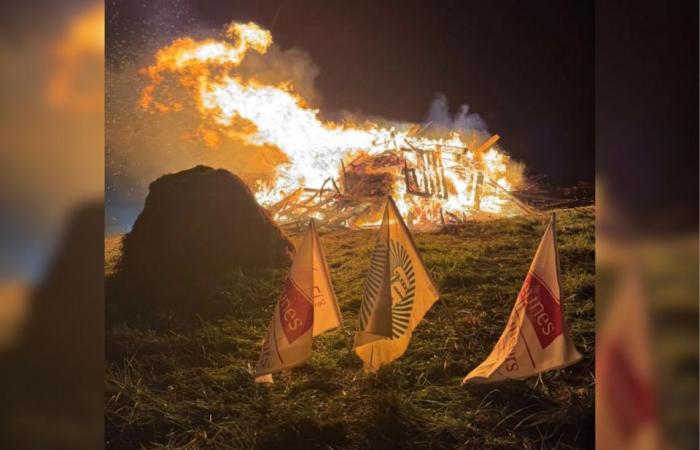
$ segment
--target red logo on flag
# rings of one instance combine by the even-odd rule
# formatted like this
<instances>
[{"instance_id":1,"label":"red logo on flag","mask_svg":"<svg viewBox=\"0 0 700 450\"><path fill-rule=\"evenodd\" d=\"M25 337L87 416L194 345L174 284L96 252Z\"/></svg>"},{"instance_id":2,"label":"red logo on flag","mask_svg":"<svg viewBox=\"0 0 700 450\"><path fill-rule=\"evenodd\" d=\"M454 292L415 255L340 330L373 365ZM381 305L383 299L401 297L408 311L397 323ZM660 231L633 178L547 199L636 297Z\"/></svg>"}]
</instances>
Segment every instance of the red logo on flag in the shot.
<instances>
[{"instance_id":1,"label":"red logo on flag","mask_svg":"<svg viewBox=\"0 0 700 450\"><path fill-rule=\"evenodd\" d=\"M313 321L313 303L294 283L291 279L287 279L284 291L279 302L280 320L285 336L290 344L294 342L311 328Z\"/></svg>"},{"instance_id":2,"label":"red logo on flag","mask_svg":"<svg viewBox=\"0 0 700 450\"><path fill-rule=\"evenodd\" d=\"M598 351L597 358L601 362L596 365L601 378L605 377L605 394L611 405L623 436L628 439L645 425L653 422L657 416L657 407L655 395L651 383L636 372L631 363L628 356L615 341Z\"/></svg>"},{"instance_id":3,"label":"red logo on flag","mask_svg":"<svg viewBox=\"0 0 700 450\"><path fill-rule=\"evenodd\" d=\"M559 304L545 284L541 280L531 273L528 273L517 300L525 303L526 314L532 325L536 333L542 349L545 349L554 339L562 334L563 329L561 309Z\"/></svg>"}]
</instances>

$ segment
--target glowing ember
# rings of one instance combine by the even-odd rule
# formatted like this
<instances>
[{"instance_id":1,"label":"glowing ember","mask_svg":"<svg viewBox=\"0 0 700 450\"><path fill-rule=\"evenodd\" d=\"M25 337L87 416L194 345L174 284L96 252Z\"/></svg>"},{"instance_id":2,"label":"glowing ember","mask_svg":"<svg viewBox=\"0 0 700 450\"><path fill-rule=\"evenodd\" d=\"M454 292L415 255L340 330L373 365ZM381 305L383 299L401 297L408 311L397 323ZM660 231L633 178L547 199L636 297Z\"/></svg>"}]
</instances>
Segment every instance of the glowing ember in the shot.
<instances>
[{"instance_id":1,"label":"glowing ember","mask_svg":"<svg viewBox=\"0 0 700 450\"><path fill-rule=\"evenodd\" d=\"M288 161L277 167L276 176L272 184L264 185L261 181L256 187L256 197L261 204L271 207L303 187L320 188L329 177L337 177L341 160L348 163L359 158L372 158L387 151L395 152L400 162L387 172L391 181L388 194L393 195L402 214L414 223L445 221L446 215L461 218L477 212L503 213L504 195L521 176L521 169L509 170L510 158L491 145L477 147L486 137L477 132L473 137L454 133L438 138L429 138L415 135L416 124L386 127L374 122L356 123L335 123L319 121L318 110L309 108L290 82L274 85L262 83L253 76L244 77L236 70L250 51L265 54L272 44L272 34L253 23L231 23L226 30L227 41L209 39L198 41L188 37L179 39L156 53L155 64L142 70L149 82L142 92L140 105L143 109L163 113L180 111L192 102L201 114L202 123L198 125L198 134L207 146L216 147L221 136L238 138L249 144L275 146L287 156ZM186 92L186 98L180 98L173 86ZM374 222L368 217L365 222Z\"/></svg>"}]
</instances>

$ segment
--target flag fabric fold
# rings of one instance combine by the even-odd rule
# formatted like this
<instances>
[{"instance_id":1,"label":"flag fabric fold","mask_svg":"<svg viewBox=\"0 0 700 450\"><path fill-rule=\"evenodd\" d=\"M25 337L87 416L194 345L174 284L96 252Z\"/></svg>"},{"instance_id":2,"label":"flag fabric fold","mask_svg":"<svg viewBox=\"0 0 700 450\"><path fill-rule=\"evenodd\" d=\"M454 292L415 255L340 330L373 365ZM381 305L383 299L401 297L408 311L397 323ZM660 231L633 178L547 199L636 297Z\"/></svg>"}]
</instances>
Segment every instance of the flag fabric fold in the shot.
<instances>
[{"instance_id":1,"label":"flag fabric fold","mask_svg":"<svg viewBox=\"0 0 700 450\"><path fill-rule=\"evenodd\" d=\"M337 299L331 281L325 257L313 220L311 220L307 231L297 251L281 295L277 304L265 338L255 372L256 382L265 383L272 382L272 373L298 366L310 359L312 348L312 338L326 331L343 326Z\"/></svg>"},{"instance_id":2,"label":"flag fabric fold","mask_svg":"<svg viewBox=\"0 0 700 450\"><path fill-rule=\"evenodd\" d=\"M420 256L410 233L402 219L393 199L389 197L386 204L381 225L377 236L368 274L365 282L362 302L354 345L356 354L363 360L365 370L374 371L400 357L408 347L413 331L433 304L440 297Z\"/></svg>"},{"instance_id":3,"label":"flag fabric fold","mask_svg":"<svg viewBox=\"0 0 700 450\"><path fill-rule=\"evenodd\" d=\"M464 378L463 383L472 382L484 383L525 378L549 370L564 367L578 362L582 357L573 344L565 323L561 303L561 289L558 256L556 242L556 222L554 214L543 236L504 330L490 355Z\"/></svg>"}]
</instances>

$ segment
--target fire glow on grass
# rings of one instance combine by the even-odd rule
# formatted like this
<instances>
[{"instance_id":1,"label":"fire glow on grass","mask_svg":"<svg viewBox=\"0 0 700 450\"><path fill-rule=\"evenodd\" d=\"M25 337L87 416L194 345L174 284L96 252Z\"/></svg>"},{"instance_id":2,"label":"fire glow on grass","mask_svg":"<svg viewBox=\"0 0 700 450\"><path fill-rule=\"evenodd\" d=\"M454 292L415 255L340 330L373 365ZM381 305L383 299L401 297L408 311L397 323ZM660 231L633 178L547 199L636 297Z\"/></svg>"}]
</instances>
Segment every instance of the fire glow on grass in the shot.
<instances>
[{"instance_id":1,"label":"fire glow on grass","mask_svg":"<svg viewBox=\"0 0 700 450\"><path fill-rule=\"evenodd\" d=\"M360 123L321 122L318 110L310 108L289 82L273 85L262 83L253 76L244 77L236 71L248 52L266 53L272 43L271 33L252 22L246 24L233 22L225 30L226 40L181 38L156 52L154 64L141 71L149 79L140 99L141 109L163 113L178 112L193 102L201 115L202 121L198 128L198 134L207 146L215 148L222 136L240 139L249 144L275 146L285 154L288 161L279 165L273 183L257 185L256 199L265 206L271 206L301 187L319 188L327 178L338 174L340 161L366 153L373 154L388 150L404 148L440 149L443 196L421 196L407 191L403 178L398 176L391 191L402 214L411 216L418 222L439 220L438 216L443 212L463 217L474 212L474 189L469 189L475 180L464 172L464 162L476 168L496 186L509 191L512 185L508 156L491 147L476 153L468 150L463 136L452 132L439 139L415 136L416 123L386 127L370 121ZM493 194L478 198L480 212L500 213L504 197ZM173 84L185 90L190 98L175 98ZM410 152L405 158L412 163L418 163Z\"/></svg>"}]
</instances>

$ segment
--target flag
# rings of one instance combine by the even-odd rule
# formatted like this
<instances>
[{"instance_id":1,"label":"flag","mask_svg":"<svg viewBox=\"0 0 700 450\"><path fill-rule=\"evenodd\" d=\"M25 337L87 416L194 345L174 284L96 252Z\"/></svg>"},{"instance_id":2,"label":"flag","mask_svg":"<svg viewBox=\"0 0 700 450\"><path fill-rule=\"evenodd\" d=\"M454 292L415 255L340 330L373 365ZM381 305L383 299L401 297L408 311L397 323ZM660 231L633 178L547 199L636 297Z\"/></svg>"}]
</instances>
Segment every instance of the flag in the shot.
<instances>
[{"instance_id":1,"label":"flag","mask_svg":"<svg viewBox=\"0 0 700 450\"><path fill-rule=\"evenodd\" d=\"M402 219L393 199L388 197L371 260L369 272L365 281L363 299L359 316L358 329L355 335L355 352L363 360L365 371L376 371L382 366L400 357L408 347L413 331L433 304L440 297L421 259L411 235Z\"/></svg>"},{"instance_id":2,"label":"flag","mask_svg":"<svg viewBox=\"0 0 700 450\"><path fill-rule=\"evenodd\" d=\"M582 357L574 346L565 324L561 303L561 291L558 256L556 242L556 227L554 214L546 229L511 313L507 325L495 347L487 359L464 378L463 382L491 382L528 377L552 369L561 368L578 362Z\"/></svg>"},{"instance_id":3,"label":"flag","mask_svg":"<svg viewBox=\"0 0 700 450\"><path fill-rule=\"evenodd\" d=\"M311 357L312 338L328 330L342 326L341 315L330 277L326 261L313 220L311 220L306 234L297 251L282 293L276 307L263 343L255 374L257 383L272 382L272 373L301 365Z\"/></svg>"},{"instance_id":4,"label":"flag","mask_svg":"<svg viewBox=\"0 0 700 450\"><path fill-rule=\"evenodd\" d=\"M633 269L624 276L621 288L610 306L607 318L598 335L596 357L596 448L621 450L632 449L655 450L663 447L660 430L649 324L649 314L639 275Z\"/></svg>"}]
</instances>

